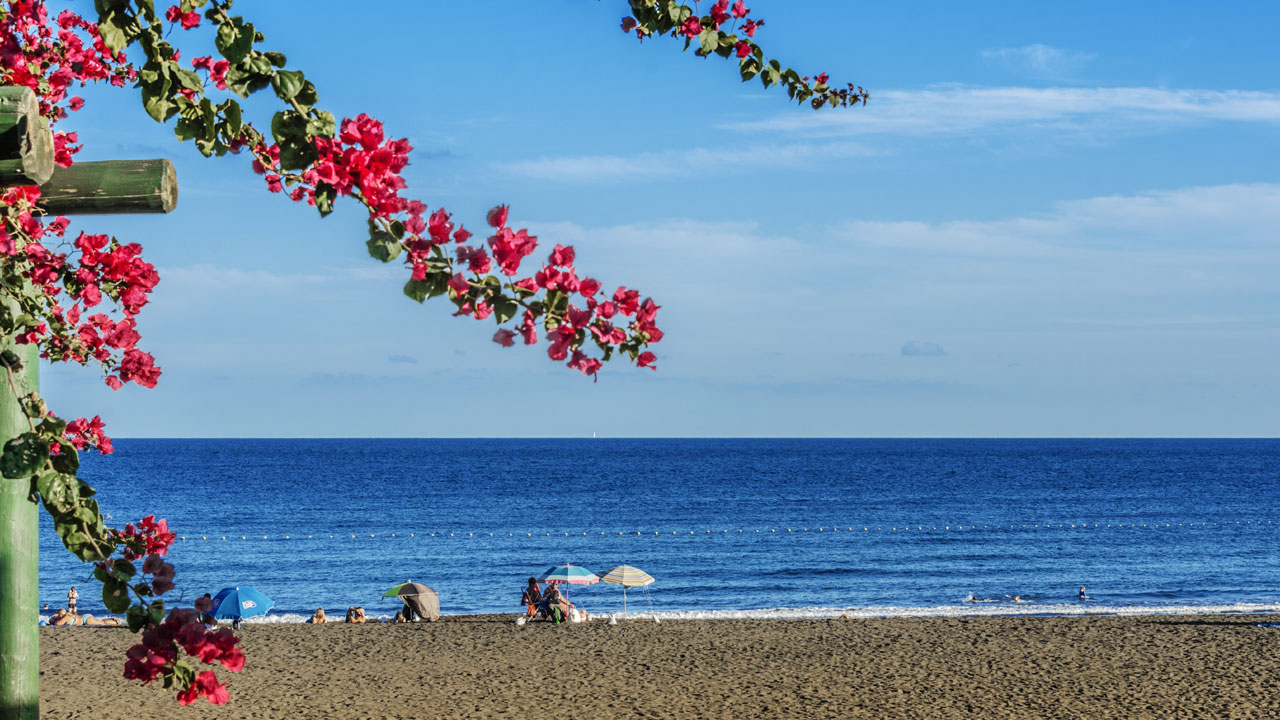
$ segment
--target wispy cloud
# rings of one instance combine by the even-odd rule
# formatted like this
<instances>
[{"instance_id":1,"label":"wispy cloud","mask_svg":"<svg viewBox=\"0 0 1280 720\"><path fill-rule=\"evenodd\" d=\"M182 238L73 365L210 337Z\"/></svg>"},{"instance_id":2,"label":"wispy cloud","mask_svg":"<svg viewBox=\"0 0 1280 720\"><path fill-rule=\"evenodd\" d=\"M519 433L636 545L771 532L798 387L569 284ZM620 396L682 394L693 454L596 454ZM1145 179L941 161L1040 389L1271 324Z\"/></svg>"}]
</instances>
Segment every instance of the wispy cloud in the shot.
<instances>
[{"instance_id":1,"label":"wispy cloud","mask_svg":"<svg viewBox=\"0 0 1280 720\"><path fill-rule=\"evenodd\" d=\"M946 355L946 352L940 344L933 342L909 341L900 346L900 355L907 357L937 357Z\"/></svg>"},{"instance_id":2,"label":"wispy cloud","mask_svg":"<svg viewBox=\"0 0 1280 720\"><path fill-rule=\"evenodd\" d=\"M787 113L760 120L725 124L727 128L745 132L805 132L818 137L876 135L923 136L971 135L999 131L1018 126L1030 129L1069 129L1087 125L1134 129L1157 129L1192 123L1224 122L1280 124L1280 92L1225 90L1174 90L1144 87L1098 88L1053 88L956 86L911 90L889 90L875 94L871 103L852 112Z\"/></svg>"},{"instance_id":3,"label":"wispy cloud","mask_svg":"<svg viewBox=\"0 0 1280 720\"><path fill-rule=\"evenodd\" d=\"M573 182L617 182L686 176L691 172L715 166L717 172L801 167L818 160L832 160L871 155L875 151L863 145L849 142L760 145L727 149L696 148L631 155L593 155L562 157L548 157L499 165L501 171L536 179Z\"/></svg>"},{"instance_id":4,"label":"wispy cloud","mask_svg":"<svg viewBox=\"0 0 1280 720\"><path fill-rule=\"evenodd\" d=\"M982 51L981 56L989 62L996 64L1017 75L1048 79L1065 79L1073 76L1088 63L1095 58L1096 54L1070 51L1039 44L1032 44L1015 48L995 48Z\"/></svg>"},{"instance_id":5,"label":"wispy cloud","mask_svg":"<svg viewBox=\"0 0 1280 720\"><path fill-rule=\"evenodd\" d=\"M1171 90L1155 88L1054 88L949 86L907 91L893 90L877 93L869 105L847 112L787 113L756 120L721 124L721 128L742 132L805 137L805 142L740 144L724 148L699 147L629 155L609 154L545 157L497 165L501 172L545 181L608 183L656 180L685 176L708 167L727 173L804 167L818 161L865 157L890 152L878 138L875 145L841 138L868 137L940 138L1009 137L1012 132L1039 137L1084 135L1091 138L1164 131L1193 124L1222 123L1280 124L1280 93L1255 91Z\"/></svg>"}]
</instances>

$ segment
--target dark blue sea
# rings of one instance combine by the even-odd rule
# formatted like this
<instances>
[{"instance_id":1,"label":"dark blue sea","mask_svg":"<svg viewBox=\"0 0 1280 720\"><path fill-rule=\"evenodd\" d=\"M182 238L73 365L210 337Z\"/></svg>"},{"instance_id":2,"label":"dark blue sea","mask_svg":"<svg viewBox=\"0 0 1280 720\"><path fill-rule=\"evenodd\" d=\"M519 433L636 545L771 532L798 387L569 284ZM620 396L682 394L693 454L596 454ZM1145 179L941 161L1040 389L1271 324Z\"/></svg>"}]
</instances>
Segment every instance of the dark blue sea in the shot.
<instances>
[{"instance_id":1,"label":"dark blue sea","mask_svg":"<svg viewBox=\"0 0 1280 720\"><path fill-rule=\"evenodd\" d=\"M628 592L628 609L668 617L797 617L1010 614L1212 613L1280 611L1280 440L568 440L164 440L124 439L113 455L88 458L83 475L98 488L101 506L117 525L155 512L181 537L170 554L179 586L166 599L190 600L225 586L252 585L275 599L268 621L299 621L318 606L337 614L360 604L373 616L393 613L399 603L380 598L389 586L412 579L437 589L445 614L517 612L523 581L565 561L602 573L619 563L639 567L657 578L647 589ZM82 609L102 611L86 566L67 554L45 522L40 549L41 602L61 607L69 585L80 586ZM592 613L618 612L624 599L618 585L571 587L570 598ZM1090 600L1075 599L1084 584Z\"/></svg>"}]
</instances>

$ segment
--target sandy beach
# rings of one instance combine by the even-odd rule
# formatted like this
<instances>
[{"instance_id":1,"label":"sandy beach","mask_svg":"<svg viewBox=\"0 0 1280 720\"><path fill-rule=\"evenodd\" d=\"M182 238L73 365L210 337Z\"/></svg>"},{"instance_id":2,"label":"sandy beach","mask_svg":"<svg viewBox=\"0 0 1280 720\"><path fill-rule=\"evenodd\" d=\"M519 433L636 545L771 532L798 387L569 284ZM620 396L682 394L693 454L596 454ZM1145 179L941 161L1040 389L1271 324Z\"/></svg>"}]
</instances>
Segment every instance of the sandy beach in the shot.
<instances>
[{"instance_id":1,"label":"sandy beach","mask_svg":"<svg viewBox=\"0 0 1280 720\"><path fill-rule=\"evenodd\" d=\"M937 618L781 621L638 621L555 626L543 623L517 627L510 616L455 617L421 625L249 625L240 631L249 661L241 674L220 673L231 680L231 702L220 708L201 703L183 712L167 692L121 680L123 653L136 636L118 628L41 628L41 699L45 717L106 719L132 717L284 718L672 718L1280 718L1280 628L1258 626L1279 616L1252 616L1047 618Z\"/></svg>"}]
</instances>

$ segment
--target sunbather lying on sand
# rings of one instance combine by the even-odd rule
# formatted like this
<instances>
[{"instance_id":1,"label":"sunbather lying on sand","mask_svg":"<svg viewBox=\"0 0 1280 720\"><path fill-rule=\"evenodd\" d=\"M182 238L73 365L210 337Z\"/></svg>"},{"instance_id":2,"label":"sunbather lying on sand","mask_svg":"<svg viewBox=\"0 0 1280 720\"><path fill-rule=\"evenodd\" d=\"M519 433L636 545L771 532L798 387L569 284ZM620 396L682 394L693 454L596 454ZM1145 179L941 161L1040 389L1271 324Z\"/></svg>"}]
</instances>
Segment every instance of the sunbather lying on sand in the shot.
<instances>
[{"instance_id":1,"label":"sunbather lying on sand","mask_svg":"<svg viewBox=\"0 0 1280 720\"><path fill-rule=\"evenodd\" d=\"M60 608L49 618L49 624L56 626L77 625L81 623L81 618L77 615L70 613L65 609Z\"/></svg>"},{"instance_id":2,"label":"sunbather lying on sand","mask_svg":"<svg viewBox=\"0 0 1280 720\"><path fill-rule=\"evenodd\" d=\"M102 618L97 618L92 615L87 614L83 616L83 625L88 626L120 626L123 624L119 617L109 616Z\"/></svg>"}]
</instances>

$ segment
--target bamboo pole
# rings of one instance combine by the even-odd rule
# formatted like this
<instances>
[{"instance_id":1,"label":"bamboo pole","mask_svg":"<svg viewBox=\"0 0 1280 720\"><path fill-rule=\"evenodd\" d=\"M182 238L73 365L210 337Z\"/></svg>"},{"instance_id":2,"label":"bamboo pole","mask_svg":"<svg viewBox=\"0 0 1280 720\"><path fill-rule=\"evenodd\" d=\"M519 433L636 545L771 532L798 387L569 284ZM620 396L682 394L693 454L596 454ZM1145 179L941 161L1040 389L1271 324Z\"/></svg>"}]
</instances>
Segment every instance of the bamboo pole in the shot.
<instances>
[{"instance_id":1,"label":"bamboo pole","mask_svg":"<svg viewBox=\"0 0 1280 720\"><path fill-rule=\"evenodd\" d=\"M39 716L38 582L37 504L30 499L30 482L0 477L0 717L15 720L37 720ZM9 383L6 370L0 368L0 441L0 447L11 439L29 430L27 418ZM38 390L38 358L36 345L16 345L10 336L0 341L0 350L13 349L21 359L23 370L13 376L20 395Z\"/></svg>"},{"instance_id":2,"label":"bamboo pole","mask_svg":"<svg viewBox=\"0 0 1280 720\"><path fill-rule=\"evenodd\" d=\"M17 86L0 86L0 186L38 185L47 181L54 171L54 157L52 137L48 121L40 115L38 101L30 88Z\"/></svg>"},{"instance_id":3,"label":"bamboo pole","mask_svg":"<svg viewBox=\"0 0 1280 720\"><path fill-rule=\"evenodd\" d=\"M40 207L49 215L130 214L168 213L176 206L178 189L175 170L172 162L166 159L124 160L92 162L78 162L67 168L56 168L49 180L41 185Z\"/></svg>"}]
</instances>

